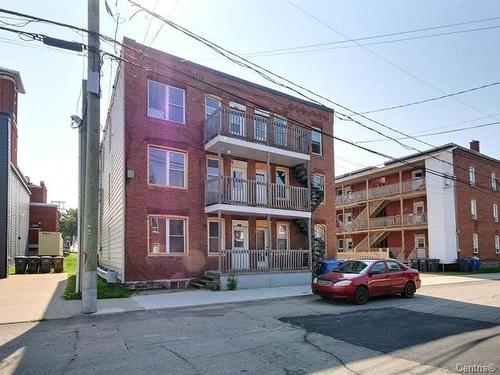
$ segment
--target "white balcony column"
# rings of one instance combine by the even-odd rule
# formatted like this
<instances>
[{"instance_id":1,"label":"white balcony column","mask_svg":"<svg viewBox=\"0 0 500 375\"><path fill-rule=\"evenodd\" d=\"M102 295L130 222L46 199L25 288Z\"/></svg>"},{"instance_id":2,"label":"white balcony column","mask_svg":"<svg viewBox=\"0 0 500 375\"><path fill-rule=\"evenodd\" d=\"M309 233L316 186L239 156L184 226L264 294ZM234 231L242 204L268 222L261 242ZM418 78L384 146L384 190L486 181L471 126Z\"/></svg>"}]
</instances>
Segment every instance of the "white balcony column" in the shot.
<instances>
[{"instance_id":1,"label":"white balcony column","mask_svg":"<svg viewBox=\"0 0 500 375\"><path fill-rule=\"evenodd\" d=\"M370 230L371 219L370 210L370 202L368 198L368 196L369 184L368 179L365 179L366 197L367 197L366 201L367 217L367 231L369 234Z\"/></svg>"},{"instance_id":2,"label":"white balcony column","mask_svg":"<svg viewBox=\"0 0 500 375\"><path fill-rule=\"evenodd\" d=\"M311 211L311 216L308 220L308 230L309 262L309 268L311 271L312 267L312 234L311 229L312 213ZM307 163L307 185L308 191L309 207L311 207L311 180L312 176L311 171L311 164L310 159ZM312 145L309 146L312 147Z\"/></svg>"},{"instance_id":3,"label":"white balcony column","mask_svg":"<svg viewBox=\"0 0 500 375\"><path fill-rule=\"evenodd\" d=\"M225 232L224 234L222 228L223 227L222 222L221 211L219 210L217 211L218 219L218 238L219 236L218 245L218 269L222 274L222 244L226 241L223 241L223 237L221 236L225 236ZM209 228L206 229L209 230Z\"/></svg>"},{"instance_id":4,"label":"white balcony column","mask_svg":"<svg viewBox=\"0 0 500 375\"><path fill-rule=\"evenodd\" d=\"M266 227L268 239L267 248L267 250L268 270L271 270L271 257L272 241L272 237L271 218L269 214L267 216L267 227Z\"/></svg>"},{"instance_id":5,"label":"white balcony column","mask_svg":"<svg viewBox=\"0 0 500 375\"><path fill-rule=\"evenodd\" d=\"M222 179L224 166L223 165L222 154L220 141L217 145L217 150L218 170L218 181L217 185L218 191L217 189L218 199L218 204L221 204L222 200L223 183Z\"/></svg>"},{"instance_id":6,"label":"white balcony column","mask_svg":"<svg viewBox=\"0 0 500 375\"><path fill-rule=\"evenodd\" d=\"M271 173L270 160L270 156L269 152L266 152L266 164L267 182L266 186L267 192L267 199L266 201L268 205L272 205L273 199L271 192L272 185L271 184ZM270 241L270 236L269 239Z\"/></svg>"}]
</instances>

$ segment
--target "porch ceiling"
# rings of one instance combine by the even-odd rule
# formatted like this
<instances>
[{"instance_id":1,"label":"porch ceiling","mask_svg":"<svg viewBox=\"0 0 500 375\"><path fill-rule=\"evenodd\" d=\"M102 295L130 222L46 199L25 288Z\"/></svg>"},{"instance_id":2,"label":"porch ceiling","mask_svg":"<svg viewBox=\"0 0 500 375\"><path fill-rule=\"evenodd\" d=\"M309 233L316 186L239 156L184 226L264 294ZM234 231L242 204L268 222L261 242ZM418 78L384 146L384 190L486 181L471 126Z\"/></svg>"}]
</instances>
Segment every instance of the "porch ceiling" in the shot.
<instances>
[{"instance_id":1,"label":"porch ceiling","mask_svg":"<svg viewBox=\"0 0 500 375\"><path fill-rule=\"evenodd\" d=\"M216 213L220 210L222 214L232 214L230 215L241 214L251 216L265 216L269 214L271 217L292 218L300 218L305 219L311 218L311 212L298 211L294 210L288 210L260 207L244 206L224 204L213 204L215 205L205 206L205 213Z\"/></svg>"}]
</instances>

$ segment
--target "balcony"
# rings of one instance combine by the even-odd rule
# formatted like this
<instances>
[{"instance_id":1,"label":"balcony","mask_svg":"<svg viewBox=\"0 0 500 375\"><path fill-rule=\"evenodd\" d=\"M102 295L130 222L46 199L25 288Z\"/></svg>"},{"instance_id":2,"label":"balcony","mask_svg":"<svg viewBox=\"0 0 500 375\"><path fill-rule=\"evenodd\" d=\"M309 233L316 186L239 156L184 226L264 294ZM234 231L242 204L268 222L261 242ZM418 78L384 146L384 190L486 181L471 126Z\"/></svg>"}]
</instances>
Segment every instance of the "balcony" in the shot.
<instances>
[{"instance_id":1,"label":"balcony","mask_svg":"<svg viewBox=\"0 0 500 375\"><path fill-rule=\"evenodd\" d=\"M300 163L310 160L310 135L309 131L292 122L276 117L268 117L257 115L250 115L236 109L220 108L205 120L204 134L205 150L217 154L219 145L222 153L235 156L266 162L268 154L271 163L288 166L294 166Z\"/></svg>"},{"instance_id":2,"label":"balcony","mask_svg":"<svg viewBox=\"0 0 500 375\"><path fill-rule=\"evenodd\" d=\"M227 250L221 250L219 254L220 258L220 270L221 274L245 273L261 273L299 271L309 271L311 266L310 262L311 260L310 250L295 249L281 250L268 249L260 250L229 249Z\"/></svg>"},{"instance_id":3,"label":"balcony","mask_svg":"<svg viewBox=\"0 0 500 375\"><path fill-rule=\"evenodd\" d=\"M336 197L336 205L339 206L353 204L365 201L368 199L371 200L391 197L397 195L404 194L406 195L421 192L425 192L425 178L416 179L407 181L403 181L401 185L398 183L385 185L371 188L367 191L363 190L339 196Z\"/></svg>"},{"instance_id":4,"label":"balcony","mask_svg":"<svg viewBox=\"0 0 500 375\"><path fill-rule=\"evenodd\" d=\"M400 214L395 216L379 217L374 218L370 220L370 229L378 229L383 228L400 227L401 225L401 218Z\"/></svg>"},{"instance_id":5,"label":"balcony","mask_svg":"<svg viewBox=\"0 0 500 375\"><path fill-rule=\"evenodd\" d=\"M404 215L404 226L418 226L427 225L427 213L413 213L415 214L410 214Z\"/></svg>"},{"instance_id":6,"label":"balcony","mask_svg":"<svg viewBox=\"0 0 500 375\"><path fill-rule=\"evenodd\" d=\"M219 178L217 177L207 180L205 184L205 213L212 213L220 210L224 213L244 213L252 215L263 215L282 216L302 218L311 218L310 194L308 188L276 184L223 176Z\"/></svg>"},{"instance_id":7,"label":"balcony","mask_svg":"<svg viewBox=\"0 0 500 375\"><path fill-rule=\"evenodd\" d=\"M371 218L369 222L369 226L370 230L377 230L389 228L401 227L401 215ZM337 233L343 233L360 231L364 231L368 230L368 224L366 219L358 220L356 219L348 223L337 223ZM414 213L412 214L407 214L403 216L403 227L421 226L427 226L427 213Z\"/></svg>"}]
</instances>

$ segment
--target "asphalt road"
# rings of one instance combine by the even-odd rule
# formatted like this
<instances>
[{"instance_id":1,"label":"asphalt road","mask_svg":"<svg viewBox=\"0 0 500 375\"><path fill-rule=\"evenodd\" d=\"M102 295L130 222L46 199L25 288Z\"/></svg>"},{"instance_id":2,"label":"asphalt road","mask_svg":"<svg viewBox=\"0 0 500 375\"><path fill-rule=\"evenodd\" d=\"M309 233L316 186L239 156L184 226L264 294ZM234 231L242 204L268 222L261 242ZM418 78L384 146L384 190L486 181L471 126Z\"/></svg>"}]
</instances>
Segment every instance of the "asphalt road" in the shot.
<instances>
[{"instance_id":1,"label":"asphalt road","mask_svg":"<svg viewBox=\"0 0 500 375\"><path fill-rule=\"evenodd\" d=\"M500 373L500 281L489 280L423 287L412 300L395 297L377 299L364 306L355 306L345 302L325 301L313 296L233 304L136 312L30 323L0 325L0 374L218 374L349 374L452 373L467 366L482 365L493 373Z\"/></svg>"}]
</instances>

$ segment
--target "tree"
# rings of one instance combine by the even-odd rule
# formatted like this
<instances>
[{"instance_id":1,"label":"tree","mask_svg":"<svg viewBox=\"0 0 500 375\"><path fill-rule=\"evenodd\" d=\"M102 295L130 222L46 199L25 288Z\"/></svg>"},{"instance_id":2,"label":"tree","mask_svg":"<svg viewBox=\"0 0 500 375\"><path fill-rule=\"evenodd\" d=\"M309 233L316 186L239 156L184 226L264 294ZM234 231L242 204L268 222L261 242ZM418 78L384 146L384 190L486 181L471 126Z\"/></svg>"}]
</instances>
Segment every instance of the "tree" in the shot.
<instances>
[{"instance_id":1,"label":"tree","mask_svg":"<svg viewBox=\"0 0 500 375\"><path fill-rule=\"evenodd\" d=\"M66 247L72 247L73 241L77 234L77 221L78 214L77 209L71 208L64 211L61 216L59 226L59 230L62 236Z\"/></svg>"}]
</instances>

